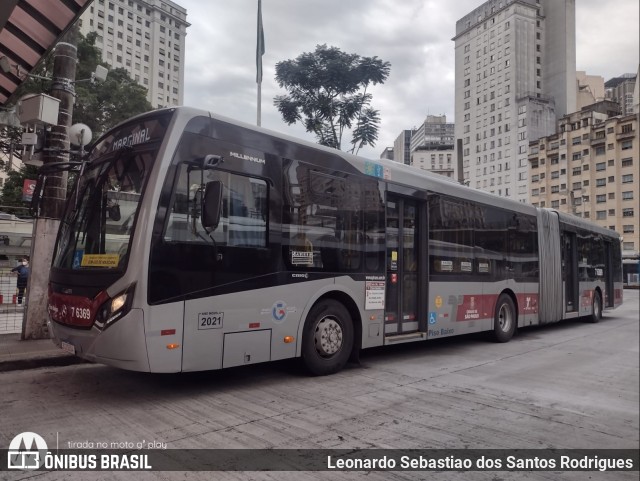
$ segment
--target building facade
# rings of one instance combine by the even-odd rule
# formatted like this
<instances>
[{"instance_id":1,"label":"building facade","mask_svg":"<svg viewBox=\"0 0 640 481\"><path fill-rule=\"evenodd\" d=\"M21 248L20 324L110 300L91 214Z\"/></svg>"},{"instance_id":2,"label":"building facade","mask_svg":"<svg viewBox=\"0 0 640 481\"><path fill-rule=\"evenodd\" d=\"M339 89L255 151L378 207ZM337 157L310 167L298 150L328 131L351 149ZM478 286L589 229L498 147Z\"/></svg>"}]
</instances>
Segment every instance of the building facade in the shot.
<instances>
[{"instance_id":1,"label":"building facade","mask_svg":"<svg viewBox=\"0 0 640 481\"><path fill-rule=\"evenodd\" d=\"M576 71L577 87L577 93L576 112L585 107L605 99L605 95L604 78L601 76L587 74L583 71Z\"/></svg>"},{"instance_id":2,"label":"building facade","mask_svg":"<svg viewBox=\"0 0 640 481\"><path fill-rule=\"evenodd\" d=\"M451 178L455 178L456 172L456 164L454 136L454 123L448 123L446 119L446 115L437 116L429 114L421 126L414 130L410 144L411 158L410 165L425 170L431 171Z\"/></svg>"},{"instance_id":3,"label":"building facade","mask_svg":"<svg viewBox=\"0 0 640 481\"><path fill-rule=\"evenodd\" d=\"M425 148L416 150L412 152L412 166L448 177L454 179L456 178L455 161L455 151L452 145L433 145Z\"/></svg>"},{"instance_id":4,"label":"building facade","mask_svg":"<svg viewBox=\"0 0 640 481\"><path fill-rule=\"evenodd\" d=\"M394 142L393 151L393 160L396 162L402 163L406 165L410 165L411 161L411 140L414 130L403 130Z\"/></svg>"},{"instance_id":5,"label":"building facade","mask_svg":"<svg viewBox=\"0 0 640 481\"><path fill-rule=\"evenodd\" d=\"M470 186L524 202L528 201L528 145L531 140L554 133L556 120L569 112L575 111L577 88L575 64L575 0L490 0L456 22L455 51L455 138L462 141L462 162L464 179Z\"/></svg>"},{"instance_id":6,"label":"building facade","mask_svg":"<svg viewBox=\"0 0 640 481\"><path fill-rule=\"evenodd\" d=\"M113 68L125 68L133 79L148 90L147 98L154 107L174 106L183 104L184 90L185 41L186 30L189 25L186 20L187 14L186 10L170 0L95 0L81 17L80 31L85 35L93 31L97 32L96 45L101 51L103 61Z\"/></svg>"},{"instance_id":7,"label":"building facade","mask_svg":"<svg viewBox=\"0 0 640 481\"><path fill-rule=\"evenodd\" d=\"M604 101L562 118L558 125L558 133L530 143L529 157L530 167L530 193L533 205L552 208L588 219L602 226L616 231L623 236L623 257L637 259L640 248L640 211L639 207L640 185L640 155L638 131L638 118L634 115L619 115L619 106L616 102Z\"/></svg>"},{"instance_id":8,"label":"building facade","mask_svg":"<svg viewBox=\"0 0 640 481\"><path fill-rule=\"evenodd\" d=\"M379 158L382 159L393 160L394 158L394 151L393 147L386 147L381 153Z\"/></svg>"},{"instance_id":9,"label":"building facade","mask_svg":"<svg viewBox=\"0 0 640 481\"><path fill-rule=\"evenodd\" d=\"M448 123L446 119L446 115L437 116L429 114L421 126L414 130L410 144L410 149L412 153L419 149L436 145L453 145L455 137L454 123Z\"/></svg>"},{"instance_id":10,"label":"building facade","mask_svg":"<svg viewBox=\"0 0 640 481\"><path fill-rule=\"evenodd\" d=\"M636 113L634 106L634 92L637 80L637 74L627 74L608 80L605 84L605 97L616 102L620 105L621 109L623 115Z\"/></svg>"}]
</instances>

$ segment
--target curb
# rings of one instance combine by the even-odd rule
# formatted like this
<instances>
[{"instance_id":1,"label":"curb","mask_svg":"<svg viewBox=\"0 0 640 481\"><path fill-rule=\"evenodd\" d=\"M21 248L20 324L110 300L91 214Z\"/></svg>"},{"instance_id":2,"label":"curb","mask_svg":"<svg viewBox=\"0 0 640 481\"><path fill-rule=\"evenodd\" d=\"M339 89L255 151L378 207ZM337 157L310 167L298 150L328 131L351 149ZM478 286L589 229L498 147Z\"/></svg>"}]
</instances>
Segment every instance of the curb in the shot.
<instances>
[{"instance_id":1,"label":"curb","mask_svg":"<svg viewBox=\"0 0 640 481\"><path fill-rule=\"evenodd\" d=\"M46 367L62 367L76 364L87 363L87 361L72 355L57 355L59 356L39 357L9 360L0 362L0 372L6 372L20 370L36 369Z\"/></svg>"}]
</instances>

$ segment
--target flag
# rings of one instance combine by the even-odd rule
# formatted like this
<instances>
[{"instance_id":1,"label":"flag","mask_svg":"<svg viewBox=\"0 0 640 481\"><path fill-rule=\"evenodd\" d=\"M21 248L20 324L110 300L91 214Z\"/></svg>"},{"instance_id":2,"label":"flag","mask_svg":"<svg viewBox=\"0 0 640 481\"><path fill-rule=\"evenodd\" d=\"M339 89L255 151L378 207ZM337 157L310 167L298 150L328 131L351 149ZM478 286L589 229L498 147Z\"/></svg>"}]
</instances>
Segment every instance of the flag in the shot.
<instances>
[{"instance_id":1,"label":"flag","mask_svg":"<svg viewBox=\"0 0 640 481\"><path fill-rule=\"evenodd\" d=\"M256 81L259 85L262 80L262 56L264 55L265 51L264 33L262 19L261 6L262 0L258 0L257 27L257 36L256 59L256 64L257 72L256 77Z\"/></svg>"}]
</instances>

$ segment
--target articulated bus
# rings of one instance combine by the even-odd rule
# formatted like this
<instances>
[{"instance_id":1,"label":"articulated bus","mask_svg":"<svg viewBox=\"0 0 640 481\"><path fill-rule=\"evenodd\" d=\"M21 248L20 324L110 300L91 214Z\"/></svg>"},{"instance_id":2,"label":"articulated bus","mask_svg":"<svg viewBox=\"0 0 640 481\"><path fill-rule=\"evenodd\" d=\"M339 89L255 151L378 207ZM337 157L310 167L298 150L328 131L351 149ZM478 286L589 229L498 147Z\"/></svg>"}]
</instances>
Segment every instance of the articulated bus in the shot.
<instances>
[{"instance_id":1,"label":"articulated bus","mask_svg":"<svg viewBox=\"0 0 640 481\"><path fill-rule=\"evenodd\" d=\"M369 160L190 108L181 107L142 114L112 129L95 143L83 166L60 226L50 276L48 309L50 330L56 344L84 359L135 371L174 372L210 370L299 357L313 375L336 373L363 349L486 331L499 342L509 341L517 328L582 317L597 323L604 311L622 304L622 271L620 235L570 215L515 202L457 184L440 176L385 160Z\"/></svg>"}]
</instances>

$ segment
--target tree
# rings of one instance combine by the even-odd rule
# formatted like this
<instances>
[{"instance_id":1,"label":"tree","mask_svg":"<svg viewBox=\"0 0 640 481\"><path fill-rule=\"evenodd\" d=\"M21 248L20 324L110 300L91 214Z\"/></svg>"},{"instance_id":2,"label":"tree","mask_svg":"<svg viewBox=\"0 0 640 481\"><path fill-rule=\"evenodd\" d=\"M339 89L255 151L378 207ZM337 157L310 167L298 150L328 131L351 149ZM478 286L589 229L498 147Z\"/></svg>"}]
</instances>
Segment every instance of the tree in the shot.
<instances>
[{"instance_id":1,"label":"tree","mask_svg":"<svg viewBox=\"0 0 640 481\"><path fill-rule=\"evenodd\" d=\"M362 57L356 54L343 53L339 48L317 45L315 52L303 53L293 60L280 61L276 65L276 80L280 86L288 91L288 95L275 96L274 103L285 122L290 125L299 121L303 122L307 131L315 134L320 144L341 149L343 132L347 129L352 129L351 152L356 153L364 145L375 146L380 119L379 112L371 107L372 96L367 90L370 85L382 84L388 77L391 64L376 57Z\"/></svg>"},{"instance_id":2,"label":"tree","mask_svg":"<svg viewBox=\"0 0 640 481\"><path fill-rule=\"evenodd\" d=\"M135 115L151 110L152 106L146 99L147 89L135 82L124 68L117 68L110 71L105 82L87 83L81 82L76 84L77 103L74 107L74 123L85 123L92 131L94 140L111 128L121 122ZM95 46L96 32L91 32L86 37L82 37L78 44L78 53L79 63L76 76L77 80L89 78L99 64L104 65L100 60L100 52Z\"/></svg>"}]
</instances>

